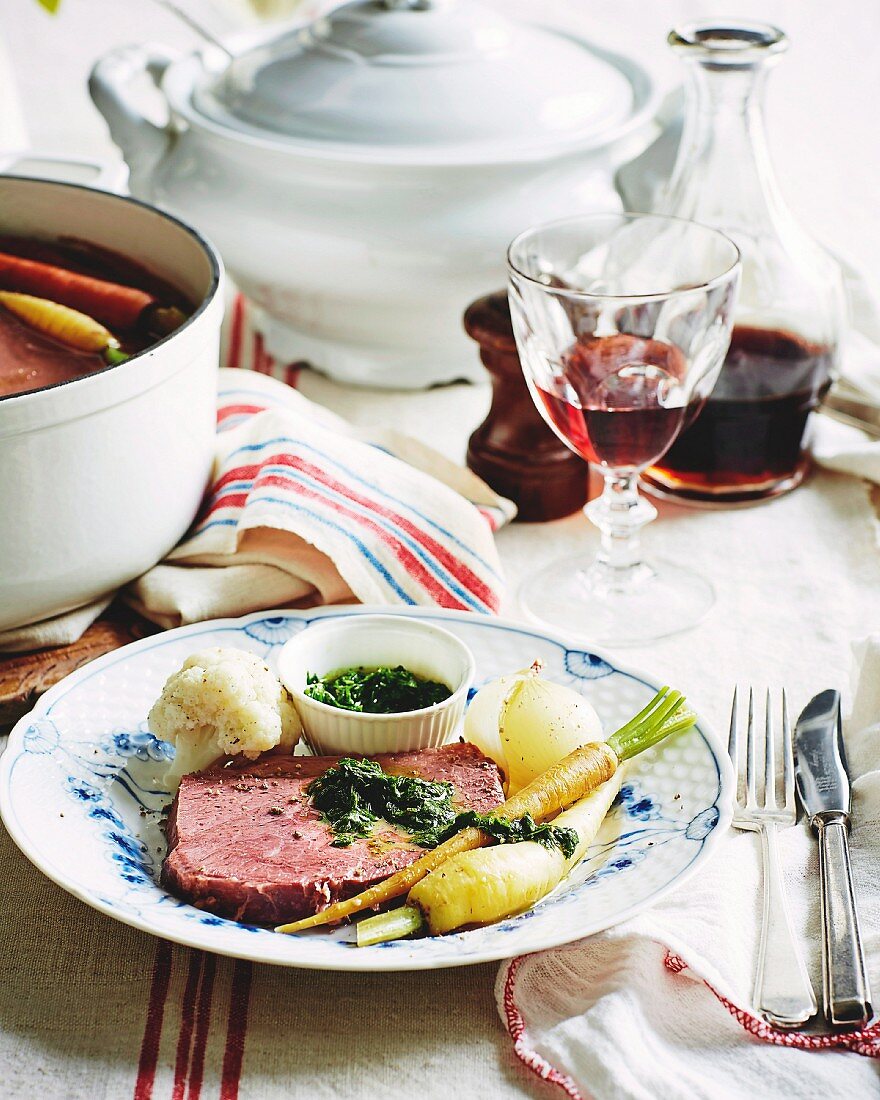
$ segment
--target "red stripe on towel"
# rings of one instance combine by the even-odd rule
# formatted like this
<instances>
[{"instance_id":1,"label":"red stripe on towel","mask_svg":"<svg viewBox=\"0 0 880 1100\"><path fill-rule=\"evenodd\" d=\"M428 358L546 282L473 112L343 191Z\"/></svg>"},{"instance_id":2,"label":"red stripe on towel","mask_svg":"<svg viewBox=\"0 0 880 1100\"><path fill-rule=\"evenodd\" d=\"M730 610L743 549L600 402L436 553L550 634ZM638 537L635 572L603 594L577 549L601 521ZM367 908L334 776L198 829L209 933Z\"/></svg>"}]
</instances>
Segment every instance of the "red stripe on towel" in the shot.
<instances>
[{"instance_id":1,"label":"red stripe on towel","mask_svg":"<svg viewBox=\"0 0 880 1100\"><path fill-rule=\"evenodd\" d=\"M227 360L227 366L231 368L239 368L241 364L245 305L243 295L236 294L233 304Z\"/></svg>"},{"instance_id":2,"label":"red stripe on towel","mask_svg":"<svg viewBox=\"0 0 880 1100\"><path fill-rule=\"evenodd\" d=\"M203 1080L206 1049L210 1024L213 992L216 969L216 956L207 953L204 960L195 1016L195 1031L192 1054L189 1070L187 1090L187 1100L199 1100Z\"/></svg>"},{"instance_id":3,"label":"red stripe on towel","mask_svg":"<svg viewBox=\"0 0 880 1100\"><path fill-rule=\"evenodd\" d=\"M399 513L353 490L318 467L292 456L285 456L284 464L300 471L328 489L392 522L435 558L458 583L490 609L497 610L497 598L490 588L463 563L422 529ZM470 610L451 593L447 596L416 557L410 556L413 564L410 573L420 578L423 584L441 606ZM283 475L273 474L258 478L260 484L267 484L302 492L302 487L283 478ZM359 513L351 512L355 518L361 517Z\"/></svg>"},{"instance_id":4,"label":"red stripe on towel","mask_svg":"<svg viewBox=\"0 0 880 1100\"><path fill-rule=\"evenodd\" d=\"M152 1096L161 1037L165 1006L169 988L172 964L172 946L168 941L159 940L155 953L144 1033L141 1046L134 1092L134 1100L149 1100Z\"/></svg>"},{"instance_id":5,"label":"red stripe on towel","mask_svg":"<svg viewBox=\"0 0 880 1100\"><path fill-rule=\"evenodd\" d=\"M271 374L272 361L265 350L265 346L264 339L261 333L255 332L253 335L253 350L252 369L261 374Z\"/></svg>"},{"instance_id":6,"label":"red stripe on towel","mask_svg":"<svg viewBox=\"0 0 880 1100\"><path fill-rule=\"evenodd\" d=\"M291 481L282 474L263 474L262 466L282 465L303 473L334 493L391 521L433 556L455 580L491 610L498 611L499 596L466 565L445 547L404 516L375 500L354 491L351 485L340 482L320 468L292 454L276 454L267 457L258 465L253 464L232 469L223 474L212 487L213 497L207 511L200 518L200 523L221 507L245 507L249 492L239 491L223 495L220 491L224 485L236 481L253 480L251 491L267 486L290 490L298 495L319 499L335 510L352 518L380 534L383 542L391 546L401 564L406 557L408 571L420 581L440 606L469 610L468 606L446 591L427 571L421 562L404 547L394 548L392 541L397 542L394 536L365 516L346 507L342 502L327 498L324 494Z\"/></svg>"},{"instance_id":7,"label":"red stripe on towel","mask_svg":"<svg viewBox=\"0 0 880 1100\"><path fill-rule=\"evenodd\" d=\"M488 523L490 529L493 533L497 531L499 526L499 518L496 512L488 508L475 505L478 511Z\"/></svg>"},{"instance_id":8,"label":"red stripe on towel","mask_svg":"<svg viewBox=\"0 0 880 1100\"><path fill-rule=\"evenodd\" d=\"M172 1100L183 1100L189 1066L194 1024L195 1007L205 956L202 951L192 950L190 954L187 978L181 1007L180 1026L175 1061L172 1094Z\"/></svg>"},{"instance_id":9,"label":"red stripe on towel","mask_svg":"<svg viewBox=\"0 0 880 1100\"><path fill-rule=\"evenodd\" d=\"M219 424L233 416L252 416L257 412L266 412L266 405L222 405L217 411L217 421Z\"/></svg>"},{"instance_id":10,"label":"red stripe on towel","mask_svg":"<svg viewBox=\"0 0 880 1100\"><path fill-rule=\"evenodd\" d=\"M217 420L218 425L221 424L231 416L248 415L252 415L266 410L266 406L262 406L251 404L233 404L223 406L218 409Z\"/></svg>"},{"instance_id":11,"label":"red stripe on towel","mask_svg":"<svg viewBox=\"0 0 880 1100\"><path fill-rule=\"evenodd\" d=\"M362 495L313 464L290 456L284 456L284 463L300 470L329 489L361 505L369 508L398 526L432 554L460 584L490 608L496 598L490 588L444 546L401 514Z\"/></svg>"},{"instance_id":12,"label":"red stripe on towel","mask_svg":"<svg viewBox=\"0 0 880 1100\"><path fill-rule=\"evenodd\" d=\"M236 959L233 972L230 1004L220 1090L220 1100L237 1100L238 1096L247 1027L249 1003L252 982L253 968L251 962Z\"/></svg>"},{"instance_id":13,"label":"red stripe on towel","mask_svg":"<svg viewBox=\"0 0 880 1100\"><path fill-rule=\"evenodd\" d=\"M297 484L293 487L299 500L317 501L336 514L353 520L363 529L369 530L386 546L402 568L426 590L434 602L443 607L461 610L470 610L467 605L449 592L425 567L423 563L393 534L366 516L314 489ZM233 492L214 500L206 512L201 517L200 522L204 522L213 512L222 507L243 508L247 502L249 494L245 492ZM283 489L291 488L290 480L271 475L261 480L259 488L276 486Z\"/></svg>"},{"instance_id":14,"label":"red stripe on towel","mask_svg":"<svg viewBox=\"0 0 880 1100\"><path fill-rule=\"evenodd\" d=\"M256 372L260 373L260 359L259 355L260 341L259 335L255 332L252 332L250 337L251 341L251 350L250 369Z\"/></svg>"}]
</instances>

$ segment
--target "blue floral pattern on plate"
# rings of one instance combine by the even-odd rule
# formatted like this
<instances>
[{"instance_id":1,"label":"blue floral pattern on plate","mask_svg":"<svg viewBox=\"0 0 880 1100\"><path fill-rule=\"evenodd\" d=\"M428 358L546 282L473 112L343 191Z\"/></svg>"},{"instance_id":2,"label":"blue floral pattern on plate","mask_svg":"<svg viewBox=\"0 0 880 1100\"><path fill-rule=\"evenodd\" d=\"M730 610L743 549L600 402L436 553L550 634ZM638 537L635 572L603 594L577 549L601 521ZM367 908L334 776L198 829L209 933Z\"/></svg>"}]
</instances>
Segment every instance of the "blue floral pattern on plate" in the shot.
<instances>
[{"instance_id":1,"label":"blue floral pattern on plate","mask_svg":"<svg viewBox=\"0 0 880 1100\"><path fill-rule=\"evenodd\" d=\"M581 680L595 680L613 674L614 668L609 662L594 653L577 650L567 650L564 659L566 671L572 676Z\"/></svg>"},{"instance_id":2,"label":"blue floral pattern on plate","mask_svg":"<svg viewBox=\"0 0 880 1100\"><path fill-rule=\"evenodd\" d=\"M64 887L111 916L158 935L212 951L284 965L355 970L399 970L440 967L497 959L566 942L625 919L694 872L729 823L732 775L726 757L702 725L631 764L619 796L587 858L552 895L528 913L486 928L435 938L355 948L351 927L287 937L201 912L164 891L157 881L165 846L162 822L169 798L158 781L173 750L149 732L144 717L166 678L194 649L231 644L254 652L272 666L279 648L293 634L324 618L369 612L369 608L331 608L308 612L275 612L187 627L143 640L83 667L45 695L14 731L0 765L0 811L14 839L39 868ZM521 625L454 612L406 608L395 613L436 621L459 635L475 653L479 683L542 659L548 676L570 684L591 700L607 728L617 728L650 697L654 685L642 675L621 669L609 657L566 647L562 641Z\"/></svg>"}]
</instances>

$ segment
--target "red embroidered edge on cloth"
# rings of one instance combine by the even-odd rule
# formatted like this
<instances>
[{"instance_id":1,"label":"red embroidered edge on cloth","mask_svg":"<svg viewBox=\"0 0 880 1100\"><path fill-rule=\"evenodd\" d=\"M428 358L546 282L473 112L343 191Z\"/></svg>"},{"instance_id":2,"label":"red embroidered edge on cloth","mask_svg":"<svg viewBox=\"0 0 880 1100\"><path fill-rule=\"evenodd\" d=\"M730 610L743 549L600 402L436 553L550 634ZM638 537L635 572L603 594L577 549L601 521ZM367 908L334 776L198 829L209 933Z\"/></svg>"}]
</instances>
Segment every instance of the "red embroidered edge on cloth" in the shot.
<instances>
[{"instance_id":1,"label":"red embroidered edge on cloth","mask_svg":"<svg viewBox=\"0 0 880 1100\"><path fill-rule=\"evenodd\" d=\"M774 1029L767 1022L739 1007L721 994L704 980L706 986L742 1027L756 1037L767 1043L807 1050L845 1049L867 1057L880 1058L880 1022L868 1028L843 1033L814 1035L795 1031L791 1032ZM663 963L672 973L679 973L688 968L688 964L677 954L668 951Z\"/></svg>"},{"instance_id":2,"label":"red embroidered edge on cloth","mask_svg":"<svg viewBox=\"0 0 880 1100\"><path fill-rule=\"evenodd\" d=\"M503 1001L507 1027L514 1044L514 1052L526 1067L543 1079L559 1087L573 1100L590 1100L587 1096L581 1093L572 1078L555 1068L539 1054L528 1046L525 1036L525 1023L515 1001L514 990L516 975L526 955L514 957L509 964L504 986Z\"/></svg>"},{"instance_id":3,"label":"red embroidered edge on cloth","mask_svg":"<svg viewBox=\"0 0 880 1100\"><path fill-rule=\"evenodd\" d=\"M868 1028L839 1034L812 1035L799 1032L784 1032L773 1028L763 1020L734 1004L703 979L704 984L743 1028L756 1038L768 1043L810 1051L833 1049L849 1050L866 1057L880 1058L880 1022ZM590 1100L570 1077L556 1068L528 1045L524 1019L517 1006L514 992L517 973L526 955L514 957L508 965L503 992L503 1005L507 1030L512 1040L515 1054L525 1066L541 1078L559 1087L573 1100ZM666 968L676 974L688 969L688 964L678 955L668 950L663 962Z\"/></svg>"}]
</instances>

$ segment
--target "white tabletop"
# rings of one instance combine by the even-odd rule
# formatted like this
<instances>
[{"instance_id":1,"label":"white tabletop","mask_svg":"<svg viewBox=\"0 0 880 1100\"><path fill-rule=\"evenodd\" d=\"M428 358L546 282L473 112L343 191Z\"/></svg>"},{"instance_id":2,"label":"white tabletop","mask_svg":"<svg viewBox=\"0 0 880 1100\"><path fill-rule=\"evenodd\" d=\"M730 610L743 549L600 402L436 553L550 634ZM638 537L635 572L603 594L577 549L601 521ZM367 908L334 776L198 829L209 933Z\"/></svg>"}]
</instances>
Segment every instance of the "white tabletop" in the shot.
<instances>
[{"instance_id":1,"label":"white tabletop","mask_svg":"<svg viewBox=\"0 0 880 1100\"><path fill-rule=\"evenodd\" d=\"M623 658L682 688L720 726L734 683L787 684L796 709L815 689L846 686L850 642L880 622L880 553L867 488L857 480L825 473L788 498L760 508L710 514L665 506L646 538L650 550L697 564L718 586L718 604L701 628L648 649L628 651ZM492 995L493 966L422 975L372 978L255 969L241 1096L450 1096L517 1097L557 1094L519 1066L496 1013ZM880 220L876 216L876 182L880 174L880 130L875 117L880 97L880 6L873 0L725 0L660 0L598 0L594 4L511 0L504 7L580 23L596 40L653 58L671 82L676 70L663 45L666 31L676 21L713 12L774 20L791 33L792 53L774 76L770 99L770 133L784 193L815 232L880 282ZM93 60L112 46L146 38L184 46L194 39L173 17L144 0L63 0L61 14L52 20L31 0L0 4L0 35L18 79L31 144L38 150L112 157L104 124L88 100L84 82ZM35 991L25 996L22 977L6 976L0 1063L20 1086L42 1096L129 1096L136 1051L122 1049L100 1017L90 1032L55 1034L51 998L63 979L39 972ZM309 375L302 390L359 423L392 423L460 460L468 434L486 414L488 387L456 386L420 395L353 392ZM81 922L97 984L113 973L113 952L133 952L150 967L154 949L148 937L114 927L40 879L3 843L15 865L9 904L56 907L60 927ZM549 525L515 525L499 533L499 546L510 585L505 611L516 615L515 589L530 569L578 547L590 554L596 540L585 519L578 515ZM278 1054L279 1035L298 1045L296 1071ZM75 966L76 946L66 954L55 945L52 966ZM29 1044L24 1062L39 1064L39 1079L22 1069L20 1041Z\"/></svg>"}]
</instances>

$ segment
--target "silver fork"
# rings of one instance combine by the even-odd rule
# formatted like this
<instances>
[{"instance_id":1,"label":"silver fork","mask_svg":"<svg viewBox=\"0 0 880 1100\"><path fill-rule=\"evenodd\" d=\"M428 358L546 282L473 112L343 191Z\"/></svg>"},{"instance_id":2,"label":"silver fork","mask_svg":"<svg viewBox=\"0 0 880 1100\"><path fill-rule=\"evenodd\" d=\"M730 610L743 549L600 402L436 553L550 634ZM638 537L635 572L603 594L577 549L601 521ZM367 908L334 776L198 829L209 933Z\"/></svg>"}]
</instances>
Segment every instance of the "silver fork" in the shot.
<instances>
[{"instance_id":1,"label":"silver fork","mask_svg":"<svg viewBox=\"0 0 880 1100\"><path fill-rule=\"evenodd\" d=\"M797 815L794 788L792 734L786 694L782 692L782 727L781 752L777 753L770 690L767 691L764 730L764 779L759 799L757 775L754 693L750 687L744 760L740 762L737 692L733 696L728 751L737 774L737 802L733 820L734 827L760 832L762 838L764 895L762 924L754 996L756 1007L768 1022L782 1029L800 1026L818 1011L816 998L792 929L778 854L777 829L795 825ZM777 800L777 785L782 787L782 805Z\"/></svg>"}]
</instances>

